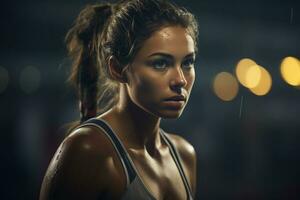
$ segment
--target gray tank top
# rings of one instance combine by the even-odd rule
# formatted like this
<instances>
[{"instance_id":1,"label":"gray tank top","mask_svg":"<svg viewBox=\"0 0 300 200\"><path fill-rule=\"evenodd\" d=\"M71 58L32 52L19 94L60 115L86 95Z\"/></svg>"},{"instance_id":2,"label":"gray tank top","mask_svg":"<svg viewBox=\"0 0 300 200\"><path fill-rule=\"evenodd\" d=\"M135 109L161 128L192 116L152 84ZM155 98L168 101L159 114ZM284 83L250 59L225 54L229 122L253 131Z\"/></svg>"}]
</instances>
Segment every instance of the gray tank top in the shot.
<instances>
[{"instance_id":1,"label":"gray tank top","mask_svg":"<svg viewBox=\"0 0 300 200\"><path fill-rule=\"evenodd\" d=\"M156 200L154 196L150 192L144 184L141 178L138 174L133 162L126 150L124 146L120 140L109 125L103 120L92 118L82 123L79 127L85 126L89 125L94 126L102 130L109 139L113 145L120 159L122 165L126 174L127 183L126 190L122 196L121 200ZM168 146L170 150L172 156L178 169L184 184L186 191L188 200L193 200L191 189L187 180L187 178L184 172L179 154L174 146L171 141L161 128L160 130L161 136ZM99 199L111 199L107 196L103 196Z\"/></svg>"}]
</instances>

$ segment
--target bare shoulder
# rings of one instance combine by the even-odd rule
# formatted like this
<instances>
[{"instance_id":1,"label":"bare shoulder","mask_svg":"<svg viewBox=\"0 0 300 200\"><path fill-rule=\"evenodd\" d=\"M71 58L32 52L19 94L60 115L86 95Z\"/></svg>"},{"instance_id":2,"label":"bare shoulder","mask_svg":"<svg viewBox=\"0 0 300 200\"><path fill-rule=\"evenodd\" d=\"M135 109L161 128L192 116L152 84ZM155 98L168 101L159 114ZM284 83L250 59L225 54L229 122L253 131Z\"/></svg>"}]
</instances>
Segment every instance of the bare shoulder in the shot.
<instances>
[{"instance_id":1,"label":"bare shoulder","mask_svg":"<svg viewBox=\"0 0 300 200\"><path fill-rule=\"evenodd\" d=\"M109 156L111 152L112 148L111 144L108 138L107 138L102 130L92 126L85 126L74 130L70 135L66 137L61 146L65 148L71 148L78 151L80 151L75 153L80 153L81 152L85 154L87 153L90 154L90 153L95 154L100 154L102 158Z\"/></svg>"},{"instance_id":2,"label":"bare shoulder","mask_svg":"<svg viewBox=\"0 0 300 200\"><path fill-rule=\"evenodd\" d=\"M187 176L189 180L190 185L192 190L193 195L195 196L196 191L196 187L197 167L197 159L196 152L193 146L187 140L180 136L175 134L167 133L171 141L175 146L182 160L185 173Z\"/></svg>"},{"instance_id":3,"label":"bare shoulder","mask_svg":"<svg viewBox=\"0 0 300 200\"><path fill-rule=\"evenodd\" d=\"M75 129L70 135L66 137L57 150L50 163L44 178L39 199L71 199L82 198L95 199L106 189L106 182L109 178L107 176L107 160L110 156L111 146L108 140L104 139L104 134L99 134L99 130L95 130L96 128L89 126Z\"/></svg>"},{"instance_id":4,"label":"bare shoulder","mask_svg":"<svg viewBox=\"0 0 300 200\"><path fill-rule=\"evenodd\" d=\"M194 148L187 140L180 136L175 134L169 133L167 133L167 134L171 140L173 144L174 144L182 159L186 161L194 161L196 157L196 153Z\"/></svg>"}]
</instances>

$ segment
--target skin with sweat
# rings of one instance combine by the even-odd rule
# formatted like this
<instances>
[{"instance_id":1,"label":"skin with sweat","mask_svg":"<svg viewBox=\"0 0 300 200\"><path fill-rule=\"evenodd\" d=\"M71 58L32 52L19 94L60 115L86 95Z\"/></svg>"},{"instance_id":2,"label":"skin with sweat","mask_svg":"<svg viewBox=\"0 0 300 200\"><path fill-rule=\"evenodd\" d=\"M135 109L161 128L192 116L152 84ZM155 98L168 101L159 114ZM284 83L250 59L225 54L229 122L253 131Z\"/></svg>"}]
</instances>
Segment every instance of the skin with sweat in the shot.
<instances>
[{"instance_id":1,"label":"skin with sweat","mask_svg":"<svg viewBox=\"0 0 300 200\"><path fill-rule=\"evenodd\" d=\"M109 68L111 75L121 84L119 101L116 106L98 117L106 121L112 128L121 140L133 161L144 184L150 193L157 199L170 199L174 200L187 199L185 188L177 167L171 155L168 147L160 137L159 130L161 118L178 118L184 109L192 89L195 77L194 63L195 57L195 48L194 41L185 28L178 26L166 26L155 32L145 41L132 62L127 66L126 72L120 72L118 64L111 58ZM94 199L98 198L100 194L107 193L111 194L112 199L119 199L126 188L126 176L119 159L111 143L101 131L93 127L87 126L76 130L64 140L51 162L42 188L41 199L45 199L49 196L56 196L65 199L77 198ZM179 136L168 134L175 145L183 161L183 166L193 193L195 193L196 181L196 156L193 147L185 140ZM176 96L181 100L169 99Z\"/></svg>"}]
</instances>

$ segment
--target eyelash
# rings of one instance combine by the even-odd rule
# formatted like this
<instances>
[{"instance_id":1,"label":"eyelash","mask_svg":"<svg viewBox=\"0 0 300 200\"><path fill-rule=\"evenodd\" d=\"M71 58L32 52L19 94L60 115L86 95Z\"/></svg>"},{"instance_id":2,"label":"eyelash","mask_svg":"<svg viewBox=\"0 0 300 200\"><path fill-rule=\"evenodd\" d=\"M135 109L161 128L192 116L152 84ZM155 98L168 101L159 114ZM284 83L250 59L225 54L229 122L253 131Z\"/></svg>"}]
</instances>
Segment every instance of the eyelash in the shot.
<instances>
[{"instance_id":1,"label":"eyelash","mask_svg":"<svg viewBox=\"0 0 300 200\"><path fill-rule=\"evenodd\" d=\"M166 60L162 59L157 59L159 60L156 60L152 62L151 61L151 65L154 69L163 70L167 68L167 67L171 65L171 63ZM162 66L163 64L163 68Z\"/></svg>"},{"instance_id":2,"label":"eyelash","mask_svg":"<svg viewBox=\"0 0 300 200\"><path fill-rule=\"evenodd\" d=\"M155 69L160 70L165 70L167 67L172 65L172 63L171 62L164 59L158 59L153 61L149 64ZM183 69L187 69L188 70L194 67L194 61L195 63L194 59L188 59L184 61L181 66L182 66Z\"/></svg>"},{"instance_id":3,"label":"eyelash","mask_svg":"<svg viewBox=\"0 0 300 200\"><path fill-rule=\"evenodd\" d=\"M190 69L194 67L194 63L195 63L194 59L188 59L184 61L182 65L182 66L187 65L187 67L182 67L186 69Z\"/></svg>"}]
</instances>

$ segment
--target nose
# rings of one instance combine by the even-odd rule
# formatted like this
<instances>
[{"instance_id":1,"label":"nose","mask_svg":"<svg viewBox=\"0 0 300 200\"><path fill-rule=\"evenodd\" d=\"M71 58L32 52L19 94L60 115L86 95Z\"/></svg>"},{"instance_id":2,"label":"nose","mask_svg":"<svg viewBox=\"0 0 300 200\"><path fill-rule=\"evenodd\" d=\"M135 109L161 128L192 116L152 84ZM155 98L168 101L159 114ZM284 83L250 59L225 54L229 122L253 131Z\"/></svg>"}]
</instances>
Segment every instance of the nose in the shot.
<instances>
[{"instance_id":1,"label":"nose","mask_svg":"<svg viewBox=\"0 0 300 200\"><path fill-rule=\"evenodd\" d=\"M181 89L186 86L187 82L187 81L183 72L181 68L182 67L177 67L172 71L174 71L171 75L170 86L172 90L178 93L181 93Z\"/></svg>"}]
</instances>

